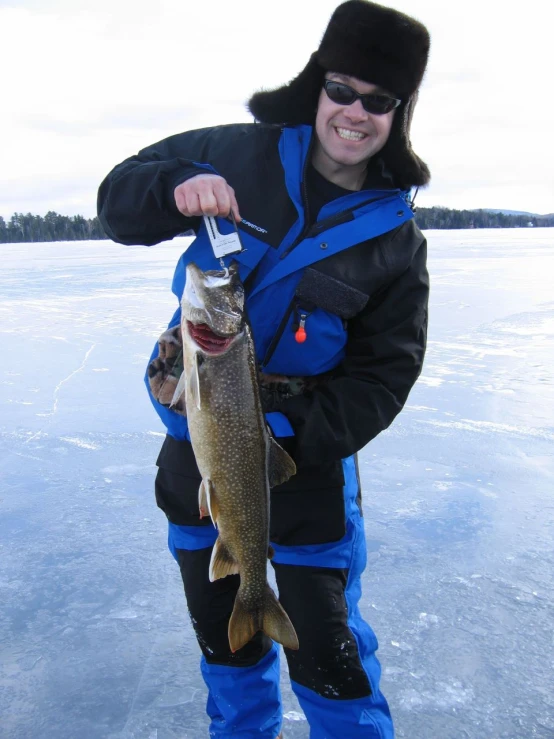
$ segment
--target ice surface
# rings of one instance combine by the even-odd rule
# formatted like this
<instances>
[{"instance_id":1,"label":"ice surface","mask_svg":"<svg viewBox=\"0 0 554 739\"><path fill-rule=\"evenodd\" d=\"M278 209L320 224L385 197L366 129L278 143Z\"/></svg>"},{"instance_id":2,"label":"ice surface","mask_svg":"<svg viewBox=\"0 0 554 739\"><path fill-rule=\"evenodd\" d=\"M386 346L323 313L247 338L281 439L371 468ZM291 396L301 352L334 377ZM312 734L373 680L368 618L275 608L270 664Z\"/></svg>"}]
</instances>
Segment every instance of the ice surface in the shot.
<instances>
[{"instance_id":1,"label":"ice surface","mask_svg":"<svg viewBox=\"0 0 554 739\"><path fill-rule=\"evenodd\" d=\"M153 500L154 461L164 433L142 386L142 372L153 345L177 304L169 289L174 263L188 241L182 239L148 249L104 242L0 245L0 450L0 737L14 739L198 739L207 735L206 690L197 670L198 652L187 614L178 570L166 548L166 522ZM399 737L406 739L551 739L554 735L554 462L554 229L428 232L432 286L428 355L424 372L397 421L360 454L369 555L364 580L363 611L380 639L384 691L391 704ZM307 739L309 727L283 676L286 739Z\"/></svg>"}]
</instances>

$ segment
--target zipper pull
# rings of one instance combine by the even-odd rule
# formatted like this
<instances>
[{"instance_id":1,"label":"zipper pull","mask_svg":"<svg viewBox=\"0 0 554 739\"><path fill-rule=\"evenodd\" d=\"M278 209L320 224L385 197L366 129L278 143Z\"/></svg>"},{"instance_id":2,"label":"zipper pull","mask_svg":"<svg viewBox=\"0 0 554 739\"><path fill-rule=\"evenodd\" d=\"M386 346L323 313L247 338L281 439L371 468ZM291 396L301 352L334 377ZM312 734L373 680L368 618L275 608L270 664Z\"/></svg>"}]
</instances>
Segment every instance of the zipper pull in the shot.
<instances>
[{"instance_id":1,"label":"zipper pull","mask_svg":"<svg viewBox=\"0 0 554 739\"><path fill-rule=\"evenodd\" d=\"M298 328L295 333L295 339L297 343L304 343L307 338L307 334L305 328L306 318L307 320L307 314L301 312L300 316L300 320Z\"/></svg>"}]
</instances>

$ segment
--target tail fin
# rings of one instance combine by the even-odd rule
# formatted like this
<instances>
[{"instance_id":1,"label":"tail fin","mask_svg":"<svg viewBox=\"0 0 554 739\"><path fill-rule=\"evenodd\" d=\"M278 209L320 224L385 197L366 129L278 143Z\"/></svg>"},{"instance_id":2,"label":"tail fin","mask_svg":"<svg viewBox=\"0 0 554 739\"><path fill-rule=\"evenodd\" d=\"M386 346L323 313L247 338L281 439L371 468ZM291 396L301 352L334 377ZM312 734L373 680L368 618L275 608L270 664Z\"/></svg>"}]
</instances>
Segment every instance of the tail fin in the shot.
<instances>
[{"instance_id":1,"label":"tail fin","mask_svg":"<svg viewBox=\"0 0 554 739\"><path fill-rule=\"evenodd\" d=\"M233 653L245 646L262 627L262 615L259 609L250 607L243 598L242 588L239 587L235 600L234 607L230 619L228 629L228 635L230 647Z\"/></svg>"},{"instance_id":2,"label":"tail fin","mask_svg":"<svg viewBox=\"0 0 554 739\"><path fill-rule=\"evenodd\" d=\"M235 652L249 642L258 631L262 630L275 641L290 649L298 649L298 639L293 626L288 616L280 604L271 588L267 585L261 608L249 606L245 601L240 587L236 597L235 602L228 629L228 634L231 651Z\"/></svg>"},{"instance_id":3,"label":"tail fin","mask_svg":"<svg viewBox=\"0 0 554 739\"><path fill-rule=\"evenodd\" d=\"M271 587L267 584L264 602L263 623L263 631L275 641L280 643L285 647L296 650L299 648L298 639L294 628L287 614L277 599Z\"/></svg>"}]
</instances>

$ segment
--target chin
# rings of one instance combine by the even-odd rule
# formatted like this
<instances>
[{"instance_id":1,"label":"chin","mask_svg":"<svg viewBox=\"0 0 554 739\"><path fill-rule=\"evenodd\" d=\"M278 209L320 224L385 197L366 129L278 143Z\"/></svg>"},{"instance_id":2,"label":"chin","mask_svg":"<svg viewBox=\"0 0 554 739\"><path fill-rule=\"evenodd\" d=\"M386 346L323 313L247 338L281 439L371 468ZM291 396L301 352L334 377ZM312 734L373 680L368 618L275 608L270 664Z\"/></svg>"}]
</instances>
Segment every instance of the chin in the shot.
<instances>
[{"instance_id":1,"label":"chin","mask_svg":"<svg viewBox=\"0 0 554 739\"><path fill-rule=\"evenodd\" d=\"M370 159L373 155L372 150L367 152L359 153L355 155L350 155L346 154L338 155L335 160L340 164L346 166L353 166L358 165L365 162Z\"/></svg>"}]
</instances>

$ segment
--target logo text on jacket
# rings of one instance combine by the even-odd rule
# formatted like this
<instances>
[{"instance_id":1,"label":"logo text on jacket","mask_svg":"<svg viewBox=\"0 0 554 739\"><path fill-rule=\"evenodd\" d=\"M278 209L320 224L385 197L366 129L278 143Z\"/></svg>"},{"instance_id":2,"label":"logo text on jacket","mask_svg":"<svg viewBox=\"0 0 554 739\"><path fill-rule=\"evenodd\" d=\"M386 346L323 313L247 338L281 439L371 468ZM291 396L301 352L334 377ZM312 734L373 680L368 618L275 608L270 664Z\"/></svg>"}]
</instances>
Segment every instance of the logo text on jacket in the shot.
<instances>
[{"instance_id":1,"label":"logo text on jacket","mask_svg":"<svg viewBox=\"0 0 554 739\"><path fill-rule=\"evenodd\" d=\"M261 233L268 233L267 230L248 221L243 218L241 221L241 223Z\"/></svg>"}]
</instances>

